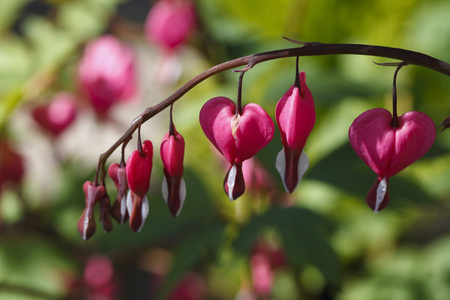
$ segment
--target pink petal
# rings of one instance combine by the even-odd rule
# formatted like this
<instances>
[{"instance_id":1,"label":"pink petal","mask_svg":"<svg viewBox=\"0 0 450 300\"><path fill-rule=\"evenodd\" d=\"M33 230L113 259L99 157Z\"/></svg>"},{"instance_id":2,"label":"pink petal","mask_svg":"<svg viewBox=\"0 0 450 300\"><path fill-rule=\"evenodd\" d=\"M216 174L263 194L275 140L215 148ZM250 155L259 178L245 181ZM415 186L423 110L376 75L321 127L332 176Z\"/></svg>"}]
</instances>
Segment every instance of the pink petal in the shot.
<instances>
[{"instance_id":1,"label":"pink petal","mask_svg":"<svg viewBox=\"0 0 450 300\"><path fill-rule=\"evenodd\" d=\"M405 168L423 156L430 149L434 142L436 135L436 128L431 118L427 115L421 112L415 111L410 111L399 117L399 127L395 128L395 147L392 154L389 167L386 176L391 177Z\"/></svg>"},{"instance_id":2,"label":"pink petal","mask_svg":"<svg viewBox=\"0 0 450 300\"><path fill-rule=\"evenodd\" d=\"M146 194L149 189L151 176L152 167L152 163L153 147L151 141L147 140L142 143L143 156L141 156L138 150L133 151L133 152L129 157L127 161L126 169L127 179L129 187L133 192L142 197Z\"/></svg>"},{"instance_id":3,"label":"pink petal","mask_svg":"<svg viewBox=\"0 0 450 300\"><path fill-rule=\"evenodd\" d=\"M305 72L300 72L300 87L301 91L294 85L284 94L277 104L276 111L276 118L278 126L280 130L283 145L292 149L303 149L307 139L314 126L316 117L315 114L315 108L313 98L311 93L305 82Z\"/></svg>"},{"instance_id":4,"label":"pink petal","mask_svg":"<svg viewBox=\"0 0 450 300\"><path fill-rule=\"evenodd\" d=\"M395 133L390 124L392 119L392 115L388 110L380 108L374 108L363 113L355 119L350 128L349 133L349 139L353 148L360 158L380 177L385 177L394 150L395 140Z\"/></svg>"}]
</instances>

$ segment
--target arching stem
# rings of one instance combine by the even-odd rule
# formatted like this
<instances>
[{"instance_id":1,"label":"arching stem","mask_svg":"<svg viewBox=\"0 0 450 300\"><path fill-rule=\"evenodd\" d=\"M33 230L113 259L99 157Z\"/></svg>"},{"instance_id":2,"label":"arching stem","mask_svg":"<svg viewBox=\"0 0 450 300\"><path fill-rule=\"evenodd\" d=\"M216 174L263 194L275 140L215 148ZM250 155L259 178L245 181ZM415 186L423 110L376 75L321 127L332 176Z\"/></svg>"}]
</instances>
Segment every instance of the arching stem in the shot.
<instances>
[{"instance_id":1,"label":"arching stem","mask_svg":"<svg viewBox=\"0 0 450 300\"><path fill-rule=\"evenodd\" d=\"M107 151L100 155L97 171L103 180L106 175L105 163L109 156L123 143L130 140L133 134L139 126L172 104L197 85L215 74L241 66L246 65L246 70L250 69L259 63L266 61L289 57L308 56L331 55L358 55L382 57L403 61L409 64L420 66L439 72L450 77L450 64L425 54L418 52L397 48L372 45L354 44L331 44L302 42L302 47L283 49L256 54L243 57L228 61L212 67L198 75L189 81L167 98L154 106L148 108L138 117L140 120L132 124L128 129Z\"/></svg>"}]
</instances>

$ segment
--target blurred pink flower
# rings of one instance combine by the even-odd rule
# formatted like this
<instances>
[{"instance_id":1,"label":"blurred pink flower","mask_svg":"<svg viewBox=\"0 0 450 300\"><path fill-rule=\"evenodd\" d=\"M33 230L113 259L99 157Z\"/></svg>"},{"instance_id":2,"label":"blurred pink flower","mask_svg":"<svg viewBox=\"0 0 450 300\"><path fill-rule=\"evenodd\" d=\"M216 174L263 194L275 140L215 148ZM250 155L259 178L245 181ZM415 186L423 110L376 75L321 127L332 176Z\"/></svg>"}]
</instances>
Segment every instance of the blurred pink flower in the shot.
<instances>
[{"instance_id":1,"label":"blurred pink flower","mask_svg":"<svg viewBox=\"0 0 450 300\"><path fill-rule=\"evenodd\" d=\"M145 25L145 33L151 42L153 42L168 51L171 51L184 43L188 36L195 26L195 17L194 8L192 2L187 0L162 0L154 4L149 13Z\"/></svg>"},{"instance_id":2,"label":"blurred pink flower","mask_svg":"<svg viewBox=\"0 0 450 300\"><path fill-rule=\"evenodd\" d=\"M206 286L204 280L200 275L193 273L187 273L179 282L174 288L172 292L166 300L198 300L205 299L206 293Z\"/></svg>"},{"instance_id":3,"label":"blurred pink flower","mask_svg":"<svg viewBox=\"0 0 450 300\"><path fill-rule=\"evenodd\" d=\"M62 92L57 94L52 98L50 103L45 105L38 106L33 109L32 114L33 119L45 130L54 136L58 136L68 128L73 122L76 119L77 111L75 103L75 97L73 94L66 92Z\"/></svg>"},{"instance_id":4,"label":"blurred pink flower","mask_svg":"<svg viewBox=\"0 0 450 300\"><path fill-rule=\"evenodd\" d=\"M80 84L90 101L97 115L101 117L106 117L112 106L121 100L130 99L134 94L136 89L135 68L135 57L131 48L122 44L117 38L111 35L106 35L88 43L85 49L84 54L79 64L78 72L78 76Z\"/></svg>"},{"instance_id":5,"label":"blurred pink flower","mask_svg":"<svg viewBox=\"0 0 450 300\"><path fill-rule=\"evenodd\" d=\"M274 281L274 271L286 265L286 259L283 251L274 245L272 245L265 241L258 241L255 245L252 252L250 260L250 266L252 277L252 283L254 291L257 296L269 296L272 290Z\"/></svg>"}]
</instances>

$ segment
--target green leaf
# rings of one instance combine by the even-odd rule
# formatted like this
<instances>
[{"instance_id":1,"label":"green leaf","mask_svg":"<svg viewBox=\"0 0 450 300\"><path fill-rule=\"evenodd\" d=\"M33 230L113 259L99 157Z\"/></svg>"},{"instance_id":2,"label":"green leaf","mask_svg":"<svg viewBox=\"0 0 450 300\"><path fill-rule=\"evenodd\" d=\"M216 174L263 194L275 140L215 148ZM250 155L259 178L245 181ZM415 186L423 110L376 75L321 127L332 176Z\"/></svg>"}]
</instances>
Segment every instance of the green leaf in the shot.
<instances>
[{"instance_id":1,"label":"green leaf","mask_svg":"<svg viewBox=\"0 0 450 300\"><path fill-rule=\"evenodd\" d=\"M205 251L209 251L217 246L220 242L224 228L222 224L220 224L213 226L204 228L200 230L194 235L187 237L184 242L180 245L175 253L175 259L172 267L159 293L158 299L163 299L170 291L174 284L176 284L177 280L181 278L184 273L195 265L199 260L201 256Z\"/></svg>"}]
</instances>

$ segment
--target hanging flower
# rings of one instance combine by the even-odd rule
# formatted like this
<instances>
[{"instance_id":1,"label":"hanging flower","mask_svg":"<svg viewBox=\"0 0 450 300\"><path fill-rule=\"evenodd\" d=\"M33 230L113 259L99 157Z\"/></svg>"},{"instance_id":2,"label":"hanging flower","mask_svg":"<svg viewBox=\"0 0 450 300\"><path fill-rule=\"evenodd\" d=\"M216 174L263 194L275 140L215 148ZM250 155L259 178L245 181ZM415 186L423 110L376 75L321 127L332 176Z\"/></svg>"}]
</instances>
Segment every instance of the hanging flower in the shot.
<instances>
[{"instance_id":1,"label":"hanging flower","mask_svg":"<svg viewBox=\"0 0 450 300\"><path fill-rule=\"evenodd\" d=\"M422 112L414 111L408 112L398 118L398 126L392 126L392 115L388 110L380 108L374 108L363 113L354 120L349 130L349 139L353 148L360 158L377 174L377 178L370 190L367 196L367 204L377 213L388 205L389 200L388 189L388 179L393 176L420 158L430 149L434 142L436 134L434 123L431 118Z\"/></svg>"},{"instance_id":2,"label":"hanging flower","mask_svg":"<svg viewBox=\"0 0 450 300\"><path fill-rule=\"evenodd\" d=\"M173 126L173 132L170 131L165 135L161 144L160 153L163 164L165 178L164 176L162 187L162 193L165 200L173 217L178 216L184 203L186 195L186 187L183 177L183 163L185 147L185 143L181 134L176 131Z\"/></svg>"},{"instance_id":3,"label":"hanging flower","mask_svg":"<svg viewBox=\"0 0 450 300\"><path fill-rule=\"evenodd\" d=\"M83 185L83 189L85 196L86 200L86 204L82 214L78 222L78 230L83 239L86 240L90 238L95 232L96 226L93 212L95 204L101 201L106 195L106 190L104 185L97 185L90 181L86 181Z\"/></svg>"},{"instance_id":4,"label":"hanging flower","mask_svg":"<svg viewBox=\"0 0 450 300\"><path fill-rule=\"evenodd\" d=\"M126 167L122 166L117 163L112 163L108 169L108 173L114 182L116 186L117 190L117 195L116 199L113 204L112 209L112 215L121 225L125 222L128 217L127 209L126 204L126 200L127 196L126 193L128 189L128 184L126 174Z\"/></svg>"},{"instance_id":5,"label":"hanging flower","mask_svg":"<svg viewBox=\"0 0 450 300\"><path fill-rule=\"evenodd\" d=\"M149 189L151 176L152 166L153 146L151 141L147 140L142 143L141 149L133 151L133 152L129 157L126 164L126 172L128 184L130 190L127 197L127 207L131 229L135 232L139 232L141 230L145 220L148 215L149 206L146 194Z\"/></svg>"},{"instance_id":6,"label":"hanging flower","mask_svg":"<svg viewBox=\"0 0 450 300\"><path fill-rule=\"evenodd\" d=\"M217 97L211 99L205 103L200 112L200 124L205 134L212 143L227 160L231 165L225 178L224 183L224 188L231 201L235 200L245 192L245 184L242 169L242 162L252 157L270 142L273 137L274 131L274 126L270 117L261 106L251 103L244 106L241 113L236 113L236 106L234 102L228 98L224 97Z\"/></svg>"},{"instance_id":7,"label":"hanging flower","mask_svg":"<svg viewBox=\"0 0 450 300\"><path fill-rule=\"evenodd\" d=\"M302 71L296 81L277 103L276 110L276 120L280 131L283 148L279 153L276 160L276 167L280 174L286 190L291 193L296 189L299 183L309 166L309 159L303 150L307 139L313 128L316 120L314 103L312 95L306 84L305 77L305 73Z\"/></svg>"}]
</instances>

